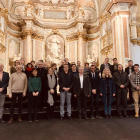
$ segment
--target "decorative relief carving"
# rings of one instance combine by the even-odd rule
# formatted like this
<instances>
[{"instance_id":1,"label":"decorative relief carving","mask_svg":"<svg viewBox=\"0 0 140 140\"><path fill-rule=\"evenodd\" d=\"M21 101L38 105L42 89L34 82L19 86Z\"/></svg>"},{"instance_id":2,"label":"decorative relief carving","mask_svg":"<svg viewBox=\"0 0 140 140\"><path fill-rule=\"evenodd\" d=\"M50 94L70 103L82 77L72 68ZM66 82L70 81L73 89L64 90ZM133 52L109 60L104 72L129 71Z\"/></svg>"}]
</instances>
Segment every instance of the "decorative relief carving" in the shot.
<instances>
[{"instance_id":1,"label":"decorative relief carving","mask_svg":"<svg viewBox=\"0 0 140 140\"><path fill-rule=\"evenodd\" d=\"M0 44L0 52L2 52L2 53L6 51L6 47L1 43Z\"/></svg>"},{"instance_id":2,"label":"decorative relief carving","mask_svg":"<svg viewBox=\"0 0 140 140\"><path fill-rule=\"evenodd\" d=\"M101 50L102 55L106 55L104 56L108 57L108 54L113 47L113 44L109 45L111 46L107 46Z\"/></svg>"},{"instance_id":3,"label":"decorative relief carving","mask_svg":"<svg viewBox=\"0 0 140 140\"><path fill-rule=\"evenodd\" d=\"M134 46L136 44L140 46L140 26L131 26L131 41L133 43ZM135 31L134 30L135 29ZM133 34L135 34L133 35ZM136 35L134 36L134 35ZM135 28L134 27L135 27ZM132 30L133 29L133 30Z\"/></svg>"},{"instance_id":4,"label":"decorative relief carving","mask_svg":"<svg viewBox=\"0 0 140 140\"><path fill-rule=\"evenodd\" d=\"M37 6L35 9L35 13L38 17L43 18L44 16L44 8L40 6Z\"/></svg>"},{"instance_id":5,"label":"decorative relief carving","mask_svg":"<svg viewBox=\"0 0 140 140\"><path fill-rule=\"evenodd\" d=\"M4 34L5 36L4 32L0 30L0 43L4 44Z\"/></svg>"},{"instance_id":6,"label":"decorative relief carving","mask_svg":"<svg viewBox=\"0 0 140 140\"><path fill-rule=\"evenodd\" d=\"M74 3L74 0L40 0L40 2L43 2L56 5L59 4L65 4Z\"/></svg>"},{"instance_id":7,"label":"decorative relief carving","mask_svg":"<svg viewBox=\"0 0 140 140\"><path fill-rule=\"evenodd\" d=\"M72 7L71 9L67 9L66 16L67 20L69 20L75 17L75 11Z\"/></svg>"},{"instance_id":8,"label":"decorative relief carving","mask_svg":"<svg viewBox=\"0 0 140 140\"><path fill-rule=\"evenodd\" d=\"M137 37L140 38L140 26L137 26Z\"/></svg>"},{"instance_id":9,"label":"decorative relief carving","mask_svg":"<svg viewBox=\"0 0 140 140\"><path fill-rule=\"evenodd\" d=\"M99 17L99 24L101 25L109 19L111 18L111 14L110 13L106 13L108 14L102 15Z\"/></svg>"},{"instance_id":10,"label":"decorative relief carving","mask_svg":"<svg viewBox=\"0 0 140 140\"><path fill-rule=\"evenodd\" d=\"M133 44L134 46L136 44L140 46L140 40L138 39L131 39L131 41Z\"/></svg>"},{"instance_id":11,"label":"decorative relief carving","mask_svg":"<svg viewBox=\"0 0 140 140\"><path fill-rule=\"evenodd\" d=\"M42 40L44 39L44 36L43 35L39 35L37 32L30 30L25 30L24 32L23 30L21 37L24 39L26 39L29 34L32 38Z\"/></svg>"},{"instance_id":12,"label":"decorative relief carving","mask_svg":"<svg viewBox=\"0 0 140 140\"><path fill-rule=\"evenodd\" d=\"M78 40L78 35L73 35L75 36L69 37L66 38L68 42L71 42L75 40Z\"/></svg>"}]
</instances>

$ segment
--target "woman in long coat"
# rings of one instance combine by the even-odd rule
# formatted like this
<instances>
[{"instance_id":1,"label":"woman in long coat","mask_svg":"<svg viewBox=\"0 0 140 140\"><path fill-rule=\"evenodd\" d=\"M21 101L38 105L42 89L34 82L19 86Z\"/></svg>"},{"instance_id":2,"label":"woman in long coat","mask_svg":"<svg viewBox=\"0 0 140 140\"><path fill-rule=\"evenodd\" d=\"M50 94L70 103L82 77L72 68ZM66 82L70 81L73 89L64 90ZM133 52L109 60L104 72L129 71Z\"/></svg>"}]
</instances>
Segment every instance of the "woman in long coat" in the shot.
<instances>
[{"instance_id":1,"label":"woman in long coat","mask_svg":"<svg viewBox=\"0 0 140 140\"><path fill-rule=\"evenodd\" d=\"M100 85L100 90L101 100L104 104L104 110L105 118L112 118L111 113L111 103L114 102L115 90L115 85L114 80L109 69L107 68L106 67L103 71L103 72Z\"/></svg>"}]
</instances>

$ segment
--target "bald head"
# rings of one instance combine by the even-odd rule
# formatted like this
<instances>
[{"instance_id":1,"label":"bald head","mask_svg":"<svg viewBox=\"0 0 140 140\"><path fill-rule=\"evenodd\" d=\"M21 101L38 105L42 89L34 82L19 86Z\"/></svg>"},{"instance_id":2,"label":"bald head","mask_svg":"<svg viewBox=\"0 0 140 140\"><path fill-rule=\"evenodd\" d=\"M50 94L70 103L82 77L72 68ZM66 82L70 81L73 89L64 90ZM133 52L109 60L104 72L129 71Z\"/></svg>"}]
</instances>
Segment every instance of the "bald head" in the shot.
<instances>
[{"instance_id":1,"label":"bald head","mask_svg":"<svg viewBox=\"0 0 140 140\"><path fill-rule=\"evenodd\" d=\"M17 65L16 68L16 69L19 74L22 70L22 66L21 65Z\"/></svg>"},{"instance_id":2,"label":"bald head","mask_svg":"<svg viewBox=\"0 0 140 140\"><path fill-rule=\"evenodd\" d=\"M1 62L0 64L0 72L2 72L4 68L4 66Z\"/></svg>"}]
</instances>

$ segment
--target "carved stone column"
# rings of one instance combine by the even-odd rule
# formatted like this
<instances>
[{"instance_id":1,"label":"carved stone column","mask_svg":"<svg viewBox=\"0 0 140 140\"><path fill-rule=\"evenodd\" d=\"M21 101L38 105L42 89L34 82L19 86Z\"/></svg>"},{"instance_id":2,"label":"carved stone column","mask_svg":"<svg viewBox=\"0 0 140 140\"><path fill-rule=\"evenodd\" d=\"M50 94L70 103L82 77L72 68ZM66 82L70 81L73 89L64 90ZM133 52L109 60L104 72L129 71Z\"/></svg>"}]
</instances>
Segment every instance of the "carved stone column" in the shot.
<instances>
[{"instance_id":1,"label":"carved stone column","mask_svg":"<svg viewBox=\"0 0 140 140\"><path fill-rule=\"evenodd\" d=\"M26 51L26 55L25 59L26 63L31 62L31 60L33 59L32 56L33 58L32 51L33 51L32 46L32 39L31 41L32 37L31 38L32 34L31 31L27 31L27 42Z\"/></svg>"},{"instance_id":2,"label":"carved stone column","mask_svg":"<svg viewBox=\"0 0 140 140\"><path fill-rule=\"evenodd\" d=\"M126 2L125 3L120 0L116 0L111 2L110 3L107 9L111 14L112 25L113 37L113 47L114 53L116 58L118 58L118 62L122 64L123 64L124 68L126 66L129 59L131 59L131 55L130 38L129 18L130 12L130 5L134 4L133 3L133 0L126 0Z\"/></svg>"},{"instance_id":3,"label":"carved stone column","mask_svg":"<svg viewBox=\"0 0 140 140\"><path fill-rule=\"evenodd\" d=\"M77 51L78 49L77 54L78 60L79 62L80 60L82 67L84 63L83 60L82 55L83 57L83 37L81 36L83 36L81 32L78 33L78 39L79 37L78 42L78 47Z\"/></svg>"}]
</instances>

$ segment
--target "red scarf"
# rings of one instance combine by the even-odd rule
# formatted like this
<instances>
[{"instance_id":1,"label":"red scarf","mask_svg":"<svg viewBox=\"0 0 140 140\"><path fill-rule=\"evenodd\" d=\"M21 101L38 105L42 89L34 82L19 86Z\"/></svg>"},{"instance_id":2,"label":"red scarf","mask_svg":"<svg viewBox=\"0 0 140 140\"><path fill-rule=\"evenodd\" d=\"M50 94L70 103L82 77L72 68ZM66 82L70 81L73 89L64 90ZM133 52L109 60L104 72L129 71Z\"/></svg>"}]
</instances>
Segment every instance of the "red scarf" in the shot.
<instances>
[{"instance_id":1,"label":"red scarf","mask_svg":"<svg viewBox=\"0 0 140 140\"><path fill-rule=\"evenodd\" d=\"M31 68L26 68L27 71L32 71L33 67Z\"/></svg>"}]
</instances>

